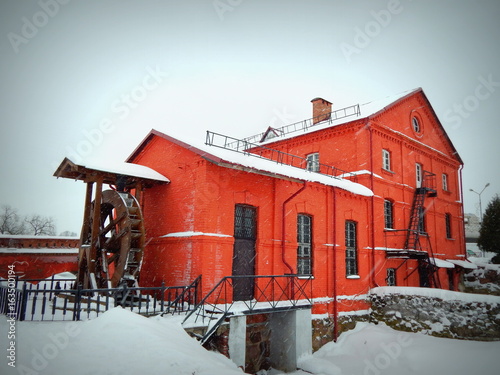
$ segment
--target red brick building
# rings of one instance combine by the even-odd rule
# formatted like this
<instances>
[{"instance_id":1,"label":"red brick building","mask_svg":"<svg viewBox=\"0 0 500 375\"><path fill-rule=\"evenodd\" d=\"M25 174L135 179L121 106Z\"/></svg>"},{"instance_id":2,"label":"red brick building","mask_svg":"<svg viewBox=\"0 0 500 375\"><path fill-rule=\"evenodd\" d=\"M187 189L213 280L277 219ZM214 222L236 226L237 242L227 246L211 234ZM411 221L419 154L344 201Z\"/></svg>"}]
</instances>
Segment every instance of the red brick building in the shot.
<instances>
[{"instance_id":1,"label":"red brick building","mask_svg":"<svg viewBox=\"0 0 500 375\"><path fill-rule=\"evenodd\" d=\"M169 178L170 183L147 188L141 197L148 240L141 273L141 286L156 285L164 281L168 284L183 286L202 274L204 292L208 291L225 275L281 275L285 274L312 275L315 313L359 310L368 307L363 299L351 296L365 295L371 287L388 285L437 287L458 290L463 267L467 267L464 238L461 184L461 171L463 163L422 90L418 89L382 100L336 110L326 99L313 99L313 118L241 140L208 132L206 145L193 145L153 129L126 161L146 166ZM242 285L235 295L236 299L252 299L253 285Z\"/></svg>"}]
</instances>

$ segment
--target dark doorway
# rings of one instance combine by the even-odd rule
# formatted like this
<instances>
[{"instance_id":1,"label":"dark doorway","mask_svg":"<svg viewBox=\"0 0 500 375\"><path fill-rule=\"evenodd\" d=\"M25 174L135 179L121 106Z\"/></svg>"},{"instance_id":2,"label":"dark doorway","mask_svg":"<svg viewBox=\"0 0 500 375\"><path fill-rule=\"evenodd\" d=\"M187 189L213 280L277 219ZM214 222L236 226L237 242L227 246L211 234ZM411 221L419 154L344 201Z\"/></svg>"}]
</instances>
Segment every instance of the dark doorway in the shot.
<instances>
[{"instance_id":1,"label":"dark doorway","mask_svg":"<svg viewBox=\"0 0 500 375\"><path fill-rule=\"evenodd\" d=\"M255 273L255 258L256 254L255 250L256 232L256 208L248 205L235 205L235 212L234 235L235 240L233 252L232 276L253 276ZM233 278L233 298L235 301L250 300L254 298L254 279L249 277Z\"/></svg>"},{"instance_id":2,"label":"dark doorway","mask_svg":"<svg viewBox=\"0 0 500 375\"><path fill-rule=\"evenodd\" d=\"M420 260L419 263L418 269L420 281L420 287L430 287L430 275L432 271L431 272L430 266L427 262Z\"/></svg>"}]
</instances>

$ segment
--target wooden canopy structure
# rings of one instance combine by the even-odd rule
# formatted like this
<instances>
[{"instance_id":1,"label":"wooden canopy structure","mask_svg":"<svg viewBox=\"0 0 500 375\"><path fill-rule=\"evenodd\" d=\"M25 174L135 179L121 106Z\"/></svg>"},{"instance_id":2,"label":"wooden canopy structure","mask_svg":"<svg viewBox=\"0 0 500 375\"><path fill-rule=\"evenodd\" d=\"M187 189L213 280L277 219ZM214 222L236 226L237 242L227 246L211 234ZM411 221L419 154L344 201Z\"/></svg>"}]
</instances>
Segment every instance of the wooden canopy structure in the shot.
<instances>
[{"instance_id":1,"label":"wooden canopy structure","mask_svg":"<svg viewBox=\"0 0 500 375\"><path fill-rule=\"evenodd\" d=\"M65 157L55 172L53 176L84 181L87 185L84 210L84 216L79 246L78 267L78 276L77 281L85 288L114 288L125 283L130 286L137 286L145 244L145 231L141 206L141 193L143 189L157 185L170 183L166 177L147 167L134 164L126 163L104 166L89 164L77 164ZM109 190L102 190L105 184L111 185Z\"/></svg>"}]
</instances>

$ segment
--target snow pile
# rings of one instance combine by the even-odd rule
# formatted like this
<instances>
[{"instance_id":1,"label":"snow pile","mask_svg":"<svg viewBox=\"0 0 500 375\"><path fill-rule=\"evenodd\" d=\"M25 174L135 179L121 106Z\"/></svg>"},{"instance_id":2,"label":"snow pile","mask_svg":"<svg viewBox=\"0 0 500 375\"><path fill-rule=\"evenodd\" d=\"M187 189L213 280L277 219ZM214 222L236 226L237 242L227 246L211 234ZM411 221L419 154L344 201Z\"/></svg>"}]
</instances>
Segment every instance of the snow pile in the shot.
<instances>
[{"instance_id":1,"label":"snow pile","mask_svg":"<svg viewBox=\"0 0 500 375\"><path fill-rule=\"evenodd\" d=\"M478 342L447 339L431 337L421 334L395 331L383 324L375 325L367 323L358 323L355 329L341 335L337 343L329 343L322 348L312 356L300 359L300 367L304 370L314 374L336 375L341 374L376 375L439 374L469 375L479 373L486 375L498 374L498 367L497 358L500 351L500 342ZM302 372L297 372L293 374L305 374Z\"/></svg>"},{"instance_id":2,"label":"snow pile","mask_svg":"<svg viewBox=\"0 0 500 375\"><path fill-rule=\"evenodd\" d=\"M370 294L380 296L389 295L393 294L407 296L418 296L432 298L436 298L445 301L458 301L471 303L478 302L500 304L500 296L494 296L478 294L464 293L441 289L435 288L407 287L400 287L394 286L392 287L378 287L371 289Z\"/></svg>"},{"instance_id":3,"label":"snow pile","mask_svg":"<svg viewBox=\"0 0 500 375\"><path fill-rule=\"evenodd\" d=\"M16 322L16 368L9 367L4 355L0 361L0 374L19 374L82 375L87 374L98 375L153 374L172 375L211 375L215 374L226 375L243 374L229 359L218 353L206 351L196 340L187 335L176 319L146 318L135 314L121 308L115 308L92 320L84 322L52 322L46 323ZM0 333L5 350L8 324L5 317L0 318Z\"/></svg>"}]
</instances>

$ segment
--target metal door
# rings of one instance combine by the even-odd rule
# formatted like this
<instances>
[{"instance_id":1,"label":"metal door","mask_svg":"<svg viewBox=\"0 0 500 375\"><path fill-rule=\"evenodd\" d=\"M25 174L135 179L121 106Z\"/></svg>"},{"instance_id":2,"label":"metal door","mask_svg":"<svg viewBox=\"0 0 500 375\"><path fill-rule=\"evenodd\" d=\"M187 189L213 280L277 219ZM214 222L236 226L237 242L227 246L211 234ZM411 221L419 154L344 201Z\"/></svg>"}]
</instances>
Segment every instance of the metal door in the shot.
<instances>
[{"instance_id":1,"label":"metal door","mask_svg":"<svg viewBox=\"0 0 500 375\"><path fill-rule=\"evenodd\" d=\"M233 255L232 276L253 276L255 273L255 258L256 254L255 250L256 230L257 225L256 218L256 208L248 205L235 205L235 212L234 235L235 241L233 251ZM253 299L254 293L254 279L250 277L237 277L233 279L233 299L237 301Z\"/></svg>"}]
</instances>

